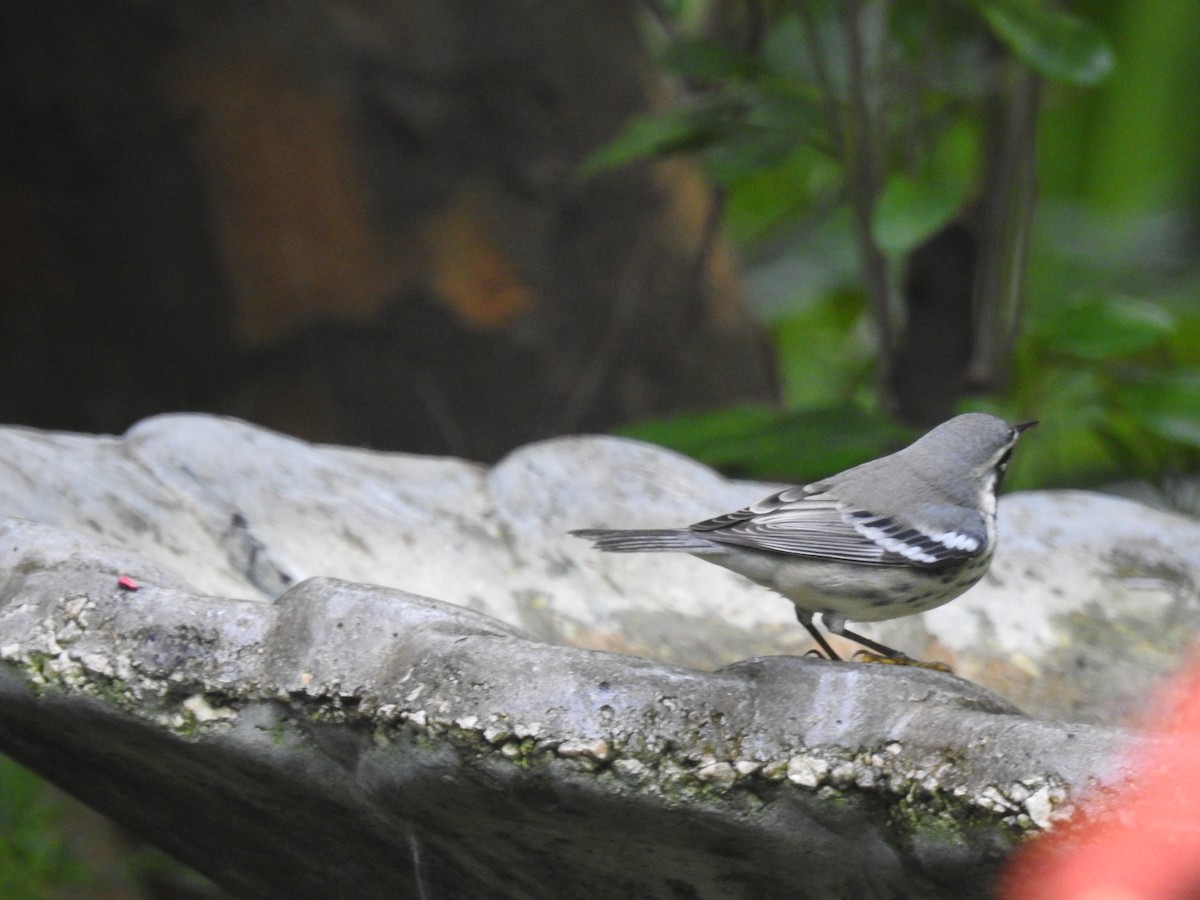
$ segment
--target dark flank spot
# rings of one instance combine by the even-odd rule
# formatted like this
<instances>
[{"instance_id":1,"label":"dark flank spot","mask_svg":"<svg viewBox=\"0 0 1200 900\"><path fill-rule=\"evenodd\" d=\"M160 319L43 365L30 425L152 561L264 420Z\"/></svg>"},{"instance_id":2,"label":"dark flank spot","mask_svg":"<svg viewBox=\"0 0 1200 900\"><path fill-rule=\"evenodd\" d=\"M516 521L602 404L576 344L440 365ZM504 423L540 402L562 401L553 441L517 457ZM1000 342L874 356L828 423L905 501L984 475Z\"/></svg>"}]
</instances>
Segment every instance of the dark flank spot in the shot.
<instances>
[{"instance_id":1,"label":"dark flank spot","mask_svg":"<svg viewBox=\"0 0 1200 900\"><path fill-rule=\"evenodd\" d=\"M930 600L934 596L932 592L922 594L908 598L905 602L909 605L918 605Z\"/></svg>"},{"instance_id":2,"label":"dark flank spot","mask_svg":"<svg viewBox=\"0 0 1200 900\"><path fill-rule=\"evenodd\" d=\"M953 573L947 573L949 574L942 575L939 580L941 584L945 585L949 585L953 584L956 580L956 575Z\"/></svg>"},{"instance_id":3,"label":"dark flank spot","mask_svg":"<svg viewBox=\"0 0 1200 900\"><path fill-rule=\"evenodd\" d=\"M871 605L876 608L880 608L888 606L894 602L892 598L889 597L876 595L871 600Z\"/></svg>"},{"instance_id":4,"label":"dark flank spot","mask_svg":"<svg viewBox=\"0 0 1200 900\"><path fill-rule=\"evenodd\" d=\"M905 594L913 590L917 587L916 583L911 581L906 581L895 584L893 587L894 593Z\"/></svg>"}]
</instances>

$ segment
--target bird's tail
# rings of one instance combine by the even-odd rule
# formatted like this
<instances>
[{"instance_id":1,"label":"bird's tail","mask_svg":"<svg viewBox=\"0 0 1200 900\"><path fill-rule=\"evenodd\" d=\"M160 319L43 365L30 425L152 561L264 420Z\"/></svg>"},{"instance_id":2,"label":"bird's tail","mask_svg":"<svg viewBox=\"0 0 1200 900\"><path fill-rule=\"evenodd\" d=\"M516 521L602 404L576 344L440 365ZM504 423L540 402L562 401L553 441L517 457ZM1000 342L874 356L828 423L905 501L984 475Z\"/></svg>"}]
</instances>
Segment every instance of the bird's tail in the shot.
<instances>
[{"instance_id":1,"label":"bird's tail","mask_svg":"<svg viewBox=\"0 0 1200 900\"><path fill-rule=\"evenodd\" d=\"M701 554L719 552L723 549L719 544L687 529L625 530L583 529L568 532L572 535L593 541L596 549L612 552L662 552L671 551Z\"/></svg>"}]
</instances>

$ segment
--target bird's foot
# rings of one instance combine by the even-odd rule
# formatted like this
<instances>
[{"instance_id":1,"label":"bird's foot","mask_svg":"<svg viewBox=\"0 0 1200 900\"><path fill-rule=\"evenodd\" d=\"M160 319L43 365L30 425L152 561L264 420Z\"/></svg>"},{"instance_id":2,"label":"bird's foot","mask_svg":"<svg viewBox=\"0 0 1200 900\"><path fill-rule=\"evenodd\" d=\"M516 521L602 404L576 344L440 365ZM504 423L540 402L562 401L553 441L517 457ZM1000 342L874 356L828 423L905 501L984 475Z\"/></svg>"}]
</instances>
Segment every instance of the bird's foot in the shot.
<instances>
[{"instance_id":1,"label":"bird's foot","mask_svg":"<svg viewBox=\"0 0 1200 900\"><path fill-rule=\"evenodd\" d=\"M884 655L865 650L859 650L854 655L853 660L858 662L875 663L902 666L915 667L953 674L952 668L942 662L927 662L913 659L902 654L890 655Z\"/></svg>"}]
</instances>

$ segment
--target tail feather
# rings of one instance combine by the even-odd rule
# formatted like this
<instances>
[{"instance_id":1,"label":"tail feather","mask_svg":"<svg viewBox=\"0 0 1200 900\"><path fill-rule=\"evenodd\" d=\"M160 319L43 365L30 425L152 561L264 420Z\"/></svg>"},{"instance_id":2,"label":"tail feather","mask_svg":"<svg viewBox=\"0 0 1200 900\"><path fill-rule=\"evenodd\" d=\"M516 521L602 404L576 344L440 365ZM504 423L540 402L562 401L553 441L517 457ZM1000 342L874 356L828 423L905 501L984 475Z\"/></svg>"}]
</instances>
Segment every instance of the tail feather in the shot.
<instances>
[{"instance_id":1,"label":"tail feather","mask_svg":"<svg viewBox=\"0 0 1200 900\"><path fill-rule=\"evenodd\" d=\"M571 535L593 541L596 549L611 552L662 552L713 553L721 550L720 545L688 529L624 530L593 529L571 530Z\"/></svg>"}]
</instances>

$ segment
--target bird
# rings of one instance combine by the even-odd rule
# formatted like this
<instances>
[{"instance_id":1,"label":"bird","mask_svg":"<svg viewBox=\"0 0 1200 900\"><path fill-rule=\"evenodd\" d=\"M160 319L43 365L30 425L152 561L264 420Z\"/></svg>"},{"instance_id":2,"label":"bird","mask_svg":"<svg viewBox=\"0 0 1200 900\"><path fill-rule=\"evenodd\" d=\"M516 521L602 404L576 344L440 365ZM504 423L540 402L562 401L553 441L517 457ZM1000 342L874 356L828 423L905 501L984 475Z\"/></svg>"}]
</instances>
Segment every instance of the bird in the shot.
<instances>
[{"instance_id":1,"label":"bird","mask_svg":"<svg viewBox=\"0 0 1200 900\"><path fill-rule=\"evenodd\" d=\"M901 652L847 629L847 622L876 622L924 612L949 602L978 582L989 568L997 544L996 498L1017 441L1036 421L1013 424L989 414L975 412L954 416L898 451L808 484L789 487L741 509L676 529L576 529L569 534L592 541L595 549L611 552L683 552L728 569L776 592L794 603L796 616L830 661L841 659L813 622L817 615L826 630L871 650L858 653L883 661L920 665Z\"/></svg>"}]
</instances>

